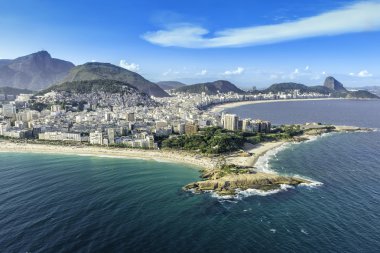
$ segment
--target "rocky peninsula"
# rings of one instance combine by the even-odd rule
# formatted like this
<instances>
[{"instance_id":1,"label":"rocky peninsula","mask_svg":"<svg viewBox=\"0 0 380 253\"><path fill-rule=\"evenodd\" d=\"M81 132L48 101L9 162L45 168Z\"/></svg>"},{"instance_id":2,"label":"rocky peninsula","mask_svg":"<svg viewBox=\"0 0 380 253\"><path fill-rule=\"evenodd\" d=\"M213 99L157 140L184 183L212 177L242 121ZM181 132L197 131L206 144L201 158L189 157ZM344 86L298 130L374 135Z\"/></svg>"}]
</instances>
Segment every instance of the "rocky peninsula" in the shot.
<instances>
[{"instance_id":1,"label":"rocky peninsula","mask_svg":"<svg viewBox=\"0 0 380 253\"><path fill-rule=\"evenodd\" d=\"M244 150L230 154L224 154L220 156L220 160L218 165L211 168L206 168L201 171L201 176L202 180L191 183L183 187L184 190L191 191L195 193L213 192L220 196L234 196L240 191L251 189L259 190L265 192L279 189L284 185L292 186L313 184L314 182L303 178L297 177L285 176L275 173L269 173L258 170L255 165L259 157L263 155L271 149L279 147L285 143L294 142L300 142L309 140L313 137L328 133L367 131L372 131L371 129L358 127L325 125L313 123L312 124L296 125L302 134L296 135L291 138L268 142L264 142L253 146L246 143Z\"/></svg>"}]
</instances>

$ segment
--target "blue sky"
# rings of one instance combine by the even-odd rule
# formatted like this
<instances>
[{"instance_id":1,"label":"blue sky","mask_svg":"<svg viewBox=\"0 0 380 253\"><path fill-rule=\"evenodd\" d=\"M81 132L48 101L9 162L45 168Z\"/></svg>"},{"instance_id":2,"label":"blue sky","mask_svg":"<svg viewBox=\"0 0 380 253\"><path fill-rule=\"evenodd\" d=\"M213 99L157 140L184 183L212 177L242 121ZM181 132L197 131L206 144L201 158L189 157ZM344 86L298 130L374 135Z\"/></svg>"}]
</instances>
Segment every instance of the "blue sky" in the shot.
<instances>
[{"instance_id":1,"label":"blue sky","mask_svg":"<svg viewBox=\"0 0 380 253\"><path fill-rule=\"evenodd\" d=\"M152 81L175 80L191 83L224 79L231 81L242 87L265 87L273 83L292 81L313 85L322 84L326 75L333 75L347 86L380 85L380 1L354 1L304 0L280 1L276 0L256 1L221 1L217 0L169 1L129 1L69 0L61 1L39 0L0 0L0 58L13 58L44 49L50 52L53 57L72 61L75 65L91 61L109 62L136 71Z\"/></svg>"}]
</instances>

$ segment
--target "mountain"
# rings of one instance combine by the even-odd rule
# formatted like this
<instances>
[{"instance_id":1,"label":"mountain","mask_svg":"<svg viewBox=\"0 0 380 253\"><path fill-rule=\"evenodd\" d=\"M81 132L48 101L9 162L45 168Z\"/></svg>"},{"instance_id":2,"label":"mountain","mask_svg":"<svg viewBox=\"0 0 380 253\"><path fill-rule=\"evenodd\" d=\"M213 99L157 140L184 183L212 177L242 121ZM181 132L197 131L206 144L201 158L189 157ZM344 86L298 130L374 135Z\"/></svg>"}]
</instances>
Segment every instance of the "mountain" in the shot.
<instances>
[{"instance_id":1,"label":"mountain","mask_svg":"<svg viewBox=\"0 0 380 253\"><path fill-rule=\"evenodd\" d=\"M0 63L0 86L7 86L17 88L22 88L34 90L38 90L43 89L54 83L59 81L74 67L73 63L50 57L52 56L46 51L41 51L36 53L35 53L12 60L2 60Z\"/></svg>"},{"instance_id":2,"label":"mountain","mask_svg":"<svg viewBox=\"0 0 380 253\"><path fill-rule=\"evenodd\" d=\"M344 88L343 84L338 81L333 77L331 76L329 76L325 79L324 86L330 89L331 90L339 92L346 92L348 91Z\"/></svg>"},{"instance_id":3,"label":"mountain","mask_svg":"<svg viewBox=\"0 0 380 253\"><path fill-rule=\"evenodd\" d=\"M12 61L8 59L0 59L0 67L4 65L6 65L10 63Z\"/></svg>"},{"instance_id":4,"label":"mountain","mask_svg":"<svg viewBox=\"0 0 380 253\"><path fill-rule=\"evenodd\" d=\"M324 86L328 88L332 91L332 96L335 97L351 98L366 99L379 99L380 97L366 90L349 91L345 88L343 84L331 76L330 76L325 79Z\"/></svg>"},{"instance_id":5,"label":"mountain","mask_svg":"<svg viewBox=\"0 0 380 253\"><path fill-rule=\"evenodd\" d=\"M363 86L365 87L355 88L352 89L356 90L365 90L374 94L378 96L380 96L380 86Z\"/></svg>"},{"instance_id":6,"label":"mountain","mask_svg":"<svg viewBox=\"0 0 380 253\"><path fill-rule=\"evenodd\" d=\"M0 87L0 94L11 95L12 95L16 96L20 94L31 94L35 93L34 91L26 89L21 89L9 87Z\"/></svg>"},{"instance_id":7,"label":"mountain","mask_svg":"<svg viewBox=\"0 0 380 253\"><path fill-rule=\"evenodd\" d=\"M295 90L299 90L302 93L308 93L313 92L327 95L331 94L332 97L351 98L379 98L379 97L366 90L350 91L344 88L343 84L338 81L334 78L330 76L331 77L327 77L324 83L324 86L307 86L303 84L295 83L291 82L285 83L279 83L271 85L269 88L260 91L256 91L253 93L270 93L268 92L277 93L282 92L289 93Z\"/></svg>"},{"instance_id":8,"label":"mountain","mask_svg":"<svg viewBox=\"0 0 380 253\"><path fill-rule=\"evenodd\" d=\"M208 95L215 95L219 93L224 93L233 92L241 94L242 94L246 93L244 91L238 88L233 84L227 81L223 80L218 80L218 81L188 85L181 87L175 89L176 92L197 93L199 94L203 92L204 92Z\"/></svg>"},{"instance_id":9,"label":"mountain","mask_svg":"<svg viewBox=\"0 0 380 253\"><path fill-rule=\"evenodd\" d=\"M351 91L347 94L347 98L368 98L372 99L377 98L377 99L380 97L366 90L358 90L356 91Z\"/></svg>"},{"instance_id":10,"label":"mountain","mask_svg":"<svg viewBox=\"0 0 380 253\"><path fill-rule=\"evenodd\" d=\"M286 92L291 92L295 90L301 90L299 91L303 93L310 92L314 92L324 94L328 94L332 92L329 88L322 86L307 86L303 84L289 82L287 83L279 83L271 85L270 87L260 92L266 93L273 92L271 93Z\"/></svg>"},{"instance_id":11,"label":"mountain","mask_svg":"<svg viewBox=\"0 0 380 253\"><path fill-rule=\"evenodd\" d=\"M97 105L101 107L108 107L113 106L124 107L141 106L139 105L148 106L155 106L158 104L146 94L141 92L133 86L127 83L114 80L99 79L95 80L89 80L66 82L52 86L36 94L36 104L63 104L67 105L88 104Z\"/></svg>"},{"instance_id":12,"label":"mountain","mask_svg":"<svg viewBox=\"0 0 380 253\"><path fill-rule=\"evenodd\" d=\"M69 74L64 78L63 82L81 81L88 80L114 80L122 82L127 83L138 89L138 90L147 94L151 96L160 97L165 97L169 96L165 91L161 89L158 85L147 80L140 75L136 73L114 65L107 63L103 63L94 62L76 66L75 68L71 69Z\"/></svg>"},{"instance_id":13,"label":"mountain","mask_svg":"<svg viewBox=\"0 0 380 253\"><path fill-rule=\"evenodd\" d=\"M187 85L180 82L176 81L161 81L156 84L164 90L169 90L174 89L185 86Z\"/></svg>"}]
</instances>

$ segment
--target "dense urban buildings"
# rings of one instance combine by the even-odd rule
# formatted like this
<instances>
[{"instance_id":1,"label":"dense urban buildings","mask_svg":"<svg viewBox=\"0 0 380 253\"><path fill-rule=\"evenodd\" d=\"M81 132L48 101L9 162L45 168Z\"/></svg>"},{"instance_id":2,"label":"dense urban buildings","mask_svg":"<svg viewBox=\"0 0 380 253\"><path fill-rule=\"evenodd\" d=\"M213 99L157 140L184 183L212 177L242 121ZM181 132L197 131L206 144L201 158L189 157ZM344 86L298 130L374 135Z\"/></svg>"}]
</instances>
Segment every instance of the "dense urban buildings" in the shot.
<instances>
[{"instance_id":1,"label":"dense urban buildings","mask_svg":"<svg viewBox=\"0 0 380 253\"><path fill-rule=\"evenodd\" d=\"M213 126L218 126L231 131L254 132L268 133L272 127L270 122L257 119L241 119L235 114L214 113L206 109L210 106L223 103L256 100L302 98L313 98L326 97L326 95L315 93L301 94L298 90L290 93L243 95L231 92L224 94L213 95L184 93L171 93L171 97L156 98L152 97L156 104L151 103L147 105L127 106L134 104L133 100L138 98L131 96L127 103L119 103L104 100L119 99L115 96L101 95L102 103L50 103L54 101L67 101L59 93L50 92L36 98L31 94L21 94L12 101L2 101L2 107L0 111L0 136L12 138L31 138L43 141L54 141L80 143L88 143L94 145L120 145L133 148L142 148L153 149L158 148L154 138L167 137L171 135L195 134L202 128ZM77 94L72 94L79 102L92 94L81 95ZM35 105L50 105L39 108Z\"/></svg>"}]
</instances>

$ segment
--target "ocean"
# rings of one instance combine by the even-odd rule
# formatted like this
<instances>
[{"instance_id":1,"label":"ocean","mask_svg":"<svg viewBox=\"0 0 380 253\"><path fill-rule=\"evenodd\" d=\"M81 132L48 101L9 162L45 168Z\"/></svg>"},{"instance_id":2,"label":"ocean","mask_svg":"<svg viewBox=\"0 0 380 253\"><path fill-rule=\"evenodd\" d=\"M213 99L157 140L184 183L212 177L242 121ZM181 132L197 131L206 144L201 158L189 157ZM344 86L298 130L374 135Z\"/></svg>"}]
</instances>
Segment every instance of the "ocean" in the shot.
<instances>
[{"instance_id":1,"label":"ocean","mask_svg":"<svg viewBox=\"0 0 380 253\"><path fill-rule=\"evenodd\" d=\"M40 154L0 153L0 252L219 252L379 252L380 245L380 131L370 132L328 134L314 140L298 144L289 144L261 158L259 162L260 169L271 170L288 175L299 175L321 183L317 186L292 188L264 196L253 192L232 200L219 199L210 194L196 195L181 190L182 186L199 178L199 172L190 166L155 161L88 156ZM239 116L271 120L274 124L318 122L380 128L380 101L343 100L339 101L320 101L288 102L247 105L226 110Z\"/></svg>"}]
</instances>

